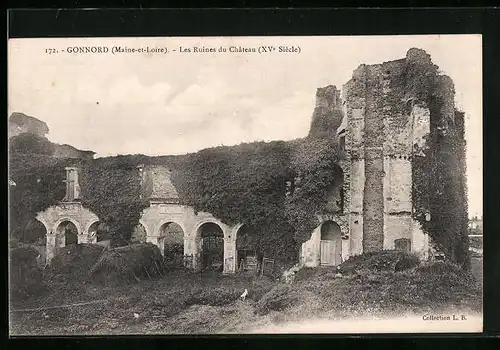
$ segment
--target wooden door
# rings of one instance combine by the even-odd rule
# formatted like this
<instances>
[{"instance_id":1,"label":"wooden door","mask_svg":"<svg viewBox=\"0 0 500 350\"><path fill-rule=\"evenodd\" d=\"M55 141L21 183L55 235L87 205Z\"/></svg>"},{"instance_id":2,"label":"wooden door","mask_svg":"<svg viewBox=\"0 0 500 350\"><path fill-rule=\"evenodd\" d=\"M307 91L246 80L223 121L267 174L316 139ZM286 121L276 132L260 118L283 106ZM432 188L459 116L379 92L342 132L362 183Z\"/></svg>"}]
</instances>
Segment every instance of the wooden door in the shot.
<instances>
[{"instance_id":1,"label":"wooden door","mask_svg":"<svg viewBox=\"0 0 500 350\"><path fill-rule=\"evenodd\" d=\"M335 241L329 240L321 240L320 243L320 264L322 265L333 266L335 265L336 247Z\"/></svg>"}]
</instances>

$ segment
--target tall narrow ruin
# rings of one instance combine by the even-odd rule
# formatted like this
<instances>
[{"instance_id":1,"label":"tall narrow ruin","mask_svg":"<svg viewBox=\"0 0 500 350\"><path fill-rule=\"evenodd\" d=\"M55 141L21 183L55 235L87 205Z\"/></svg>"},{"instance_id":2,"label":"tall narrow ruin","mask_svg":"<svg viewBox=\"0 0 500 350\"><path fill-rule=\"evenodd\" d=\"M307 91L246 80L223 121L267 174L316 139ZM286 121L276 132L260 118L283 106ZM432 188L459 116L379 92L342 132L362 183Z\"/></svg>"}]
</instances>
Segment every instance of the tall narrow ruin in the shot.
<instances>
[{"instance_id":1,"label":"tall narrow ruin","mask_svg":"<svg viewBox=\"0 0 500 350\"><path fill-rule=\"evenodd\" d=\"M423 169L416 169L414 164L427 164L426 149L437 146L428 144L428 137L454 134L460 145L463 141L463 122L456 121L453 83L449 77L440 74L425 51L411 48L403 59L371 65L362 64L354 71L351 79L343 85L340 98L338 89L332 86L318 89L316 107L311 125L311 134L331 133L331 127L339 125L334 136L339 145L341 156L340 165L344 173L344 186L345 210L334 220L341 228L343 222L347 222L342 244L342 259L363 253L391 249L410 251L426 259L429 253L430 238L421 227L423 222L432 223L432 218L426 208L422 208L422 198L413 198L417 181L421 187L422 179L415 177ZM323 265L322 239L319 233L325 221L321 219L322 224L313 232L311 239L303 244L301 258L307 266ZM465 186L464 179L460 173L454 182ZM338 121L338 105L342 106L341 122ZM454 171L456 163L443 171ZM456 157L464 157L465 150L461 150ZM426 91L427 86L432 86L432 94ZM446 151L434 149L439 155ZM429 192L428 197L437 195ZM435 104L433 98L440 101Z\"/></svg>"},{"instance_id":2,"label":"tall narrow ruin","mask_svg":"<svg viewBox=\"0 0 500 350\"><path fill-rule=\"evenodd\" d=\"M424 138L430 131L430 112L424 101L418 101L416 96L409 96L401 91L397 91L392 79L400 79L407 60L427 58L427 54L421 50L411 49L405 59L371 65L361 65L354 72L352 78L343 87L342 95L344 103L345 123L345 136L346 160L349 164L351 181L350 188L350 255L387 249L401 248L426 255L428 239L412 216L413 209L412 196L412 157L419 156L419 150ZM411 107L406 106L411 100ZM405 97L408 101L400 98Z\"/></svg>"}]
</instances>

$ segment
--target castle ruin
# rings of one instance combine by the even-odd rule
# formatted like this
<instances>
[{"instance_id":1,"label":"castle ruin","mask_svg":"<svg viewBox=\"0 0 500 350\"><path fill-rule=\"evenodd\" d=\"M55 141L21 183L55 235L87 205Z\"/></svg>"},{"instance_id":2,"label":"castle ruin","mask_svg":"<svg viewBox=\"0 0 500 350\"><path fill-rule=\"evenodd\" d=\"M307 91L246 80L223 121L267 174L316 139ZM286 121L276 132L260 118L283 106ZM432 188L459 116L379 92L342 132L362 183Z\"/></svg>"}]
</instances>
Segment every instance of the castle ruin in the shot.
<instances>
[{"instance_id":1,"label":"castle ruin","mask_svg":"<svg viewBox=\"0 0 500 350\"><path fill-rule=\"evenodd\" d=\"M338 142L341 158L339 165L343 177L339 182L338 194L331 197L338 204L335 213L319 216L320 225L312 232L310 240L302 244L300 251L300 264L311 267L326 265L336 266L351 256L388 249L397 249L414 252L425 260L429 253L429 237L423 232L420 222L414 218L415 206L412 197L413 180L412 159L423 156L422 149L425 145L425 138L431 131L430 111L428 106L417 98L401 99L399 91L395 91L393 80L401 76L404 64L413 60L431 60L423 50L410 49L404 59L372 65L361 65L354 72L351 79L339 91L334 85L317 89L316 107L313 116L311 132L327 133ZM170 179L170 170L161 166L141 166L138 170L142 179L143 193L149 200L149 207L143 211L140 222L145 232L145 241L156 244L163 253L169 235L176 236L185 256L193 257L186 265L198 270L203 264L204 241L208 241L208 237L217 237L223 257L223 272L234 273L237 269L238 255L236 240L243 223L230 227L209 213L197 213L190 207L180 204L177 192ZM58 225L64 221L76 222L79 237L77 242L95 242L90 231L99 218L78 203L78 177L75 170L68 169L68 191L65 200L58 206L49 208L36 217L47 227L47 257L49 261L56 248L63 245L57 235ZM454 113L454 92L451 84L445 94L444 113ZM433 220L427 215L425 220ZM167 229L175 225L177 229Z\"/></svg>"}]
</instances>

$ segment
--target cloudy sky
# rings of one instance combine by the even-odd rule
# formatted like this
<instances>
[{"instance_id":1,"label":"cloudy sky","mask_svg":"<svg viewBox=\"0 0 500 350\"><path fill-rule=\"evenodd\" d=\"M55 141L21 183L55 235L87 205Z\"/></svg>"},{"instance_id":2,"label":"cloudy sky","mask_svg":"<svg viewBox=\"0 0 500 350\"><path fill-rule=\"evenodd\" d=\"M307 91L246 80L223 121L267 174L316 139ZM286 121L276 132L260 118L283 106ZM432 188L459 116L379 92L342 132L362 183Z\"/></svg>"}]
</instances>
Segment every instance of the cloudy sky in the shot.
<instances>
[{"instance_id":1,"label":"cloudy sky","mask_svg":"<svg viewBox=\"0 0 500 350\"><path fill-rule=\"evenodd\" d=\"M371 64L402 58L411 46L425 49L442 71L455 81L456 103L467 115L466 126L470 213L482 215L482 43L479 35L442 35L436 36L308 37L198 38L99 38L15 39L9 41L8 82L8 114L22 112L45 121L50 129L49 137L53 142L70 144L78 148L96 151L98 157L119 154L181 154L212 146L229 145L260 140L287 140L305 136L308 131L315 101L316 88L332 84L340 87L350 79L353 70L362 63ZM248 47L294 45L300 47L300 53L180 53L180 48L233 46ZM112 47L117 46L144 48L166 47L171 51L167 54L70 54L61 52L69 47L91 45ZM58 54L45 54L48 48L59 50Z\"/></svg>"}]
</instances>

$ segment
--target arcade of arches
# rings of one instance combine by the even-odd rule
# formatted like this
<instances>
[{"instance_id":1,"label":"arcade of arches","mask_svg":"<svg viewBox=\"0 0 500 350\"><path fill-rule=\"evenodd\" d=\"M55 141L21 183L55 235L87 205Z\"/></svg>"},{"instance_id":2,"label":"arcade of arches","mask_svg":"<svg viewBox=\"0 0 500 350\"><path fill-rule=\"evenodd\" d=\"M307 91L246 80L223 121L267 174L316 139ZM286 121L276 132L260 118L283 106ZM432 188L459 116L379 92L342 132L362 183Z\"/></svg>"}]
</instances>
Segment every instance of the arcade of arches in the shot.
<instances>
[{"instance_id":1,"label":"arcade of arches","mask_svg":"<svg viewBox=\"0 0 500 350\"><path fill-rule=\"evenodd\" d=\"M208 213L195 213L191 207L175 204L153 203L144 210L140 220L132 235L131 242L149 242L157 245L167 261L196 270L207 269L221 270L225 273L234 273L239 270L246 270L256 268L256 250L252 234L246 225L226 225ZM51 207L37 215L37 220L42 223L46 231L46 264L50 261L59 248L75 243L90 243L108 245L109 240L97 216L77 202L64 202L59 205ZM310 240L302 245L301 254L301 262L308 266L329 265L336 265L340 263L348 250L345 246L346 224L342 215L322 221L324 222L314 230Z\"/></svg>"},{"instance_id":2,"label":"arcade of arches","mask_svg":"<svg viewBox=\"0 0 500 350\"><path fill-rule=\"evenodd\" d=\"M196 270L211 269L221 270L225 273L234 273L238 270L246 270L258 267L255 245L252 234L247 226L240 224L231 226L222 222L209 213L197 212L191 207L163 200L150 200L149 207L144 209L131 238L131 242L148 242L157 245L168 262ZM50 262L57 250L66 245L78 243L109 244L109 237L106 237L106 229L97 216L76 200L72 201L66 200L39 213L36 218L46 229L46 263ZM326 265L337 265L350 250L345 246L348 227L344 213L348 199L342 195L345 184L342 180L332 186L330 200L337 215L319 218L324 223L315 229L310 240L302 245L301 261L309 266Z\"/></svg>"}]
</instances>

